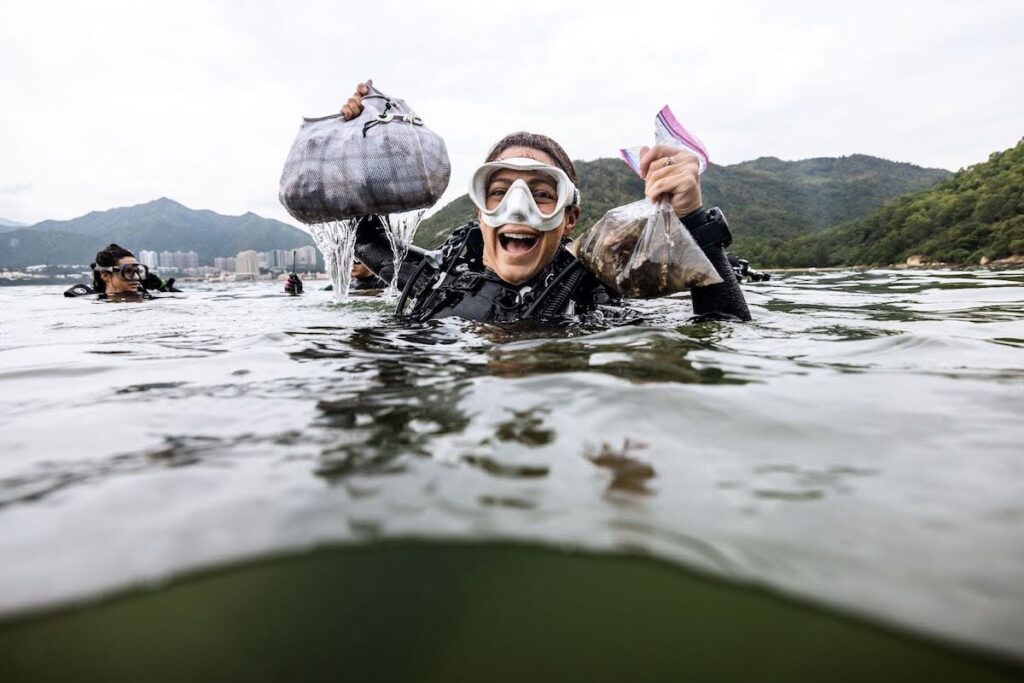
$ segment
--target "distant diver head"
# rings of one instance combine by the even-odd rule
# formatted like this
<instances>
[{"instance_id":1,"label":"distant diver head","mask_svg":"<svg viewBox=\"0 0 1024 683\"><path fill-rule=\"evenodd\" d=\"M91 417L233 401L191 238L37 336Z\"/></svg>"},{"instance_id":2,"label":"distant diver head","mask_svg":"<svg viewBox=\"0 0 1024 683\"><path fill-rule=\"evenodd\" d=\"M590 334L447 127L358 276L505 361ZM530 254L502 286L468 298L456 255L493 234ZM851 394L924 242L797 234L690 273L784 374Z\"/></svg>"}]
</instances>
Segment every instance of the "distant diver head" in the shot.
<instances>
[{"instance_id":1,"label":"distant diver head","mask_svg":"<svg viewBox=\"0 0 1024 683\"><path fill-rule=\"evenodd\" d=\"M579 196L576 169L565 150L548 136L525 132L517 132L506 136L492 147L483 165L474 176L470 194L476 205L484 243L484 263L503 280L511 284L522 284L534 276L552 261L563 239L569 237L579 218Z\"/></svg>"},{"instance_id":2,"label":"distant diver head","mask_svg":"<svg viewBox=\"0 0 1024 683\"><path fill-rule=\"evenodd\" d=\"M99 293L113 294L138 292L141 288L141 284L148 273L146 266L139 264L135 256L131 252L116 244L112 243L96 254L96 260L92 265L94 290Z\"/></svg>"}]
</instances>

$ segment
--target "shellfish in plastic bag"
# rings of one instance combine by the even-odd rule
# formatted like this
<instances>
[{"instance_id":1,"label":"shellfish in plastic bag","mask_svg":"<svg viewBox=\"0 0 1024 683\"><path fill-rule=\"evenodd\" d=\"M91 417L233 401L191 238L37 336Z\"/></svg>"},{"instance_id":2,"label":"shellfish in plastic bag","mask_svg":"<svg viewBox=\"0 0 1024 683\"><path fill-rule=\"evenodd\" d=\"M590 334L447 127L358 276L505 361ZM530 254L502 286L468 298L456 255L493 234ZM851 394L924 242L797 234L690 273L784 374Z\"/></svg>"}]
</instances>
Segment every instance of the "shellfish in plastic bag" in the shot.
<instances>
[{"instance_id":1,"label":"shellfish in plastic bag","mask_svg":"<svg viewBox=\"0 0 1024 683\"><path fill-rule=\"evenodd\" d=\"M611 209L591 228L575 241L574 250L576 257L605 284L624 296L632 298L653 298L670 294L693 287L721 283L721 278L689 232L675 215L669 203L664 200L654 203L644 200Z\"/></svg>"},{"instance_id":2,"label":"shellfish in plastic bag","mask_svg":"<svg viewBox=\"0 0 1024 683\"><path fill-rule=\"evenodd\" d=\"M670 203L664 199L654 202L645 199L609 210L597 223L577 239L573 249L576 257L604 283L624 296L635 298L653 298L667 295L693 287L721 283L722 279L689 232L672 210ZM701 174L708 164L707 152L699 141L681 126L666 105L656 117L656 143L683 149L697 156ZM639 176L640 148L622 149L622 156Z\"/></svg>"}]
</instances>

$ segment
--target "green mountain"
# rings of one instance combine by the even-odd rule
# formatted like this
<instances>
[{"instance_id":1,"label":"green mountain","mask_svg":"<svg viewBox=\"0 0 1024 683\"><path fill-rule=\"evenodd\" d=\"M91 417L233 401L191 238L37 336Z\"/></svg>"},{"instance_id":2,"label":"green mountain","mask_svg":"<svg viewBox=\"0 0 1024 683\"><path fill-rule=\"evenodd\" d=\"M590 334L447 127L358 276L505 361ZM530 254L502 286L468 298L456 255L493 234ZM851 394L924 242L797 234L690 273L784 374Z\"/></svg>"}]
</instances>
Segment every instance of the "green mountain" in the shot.
<instances>
[{"instance_id":1,"label":"green mountain","mask_svg":"<svg viewBox=\"0 0 1024 683\"><path fill-rule=\"evenodd\" d=\"M866 265L901 263L914 254L926 261L954 263L976 263L983 258L994 260L1014 256L1024 256L1024 139L1014 147L991 155L989 160L962 170L933 188L893 199L871 215L814 235L806 236L793 241L772 243L764 256L769 265L793 266Z\"/></svg>"},{"instance_id":2,"label":"green mountain","mask_svg":"<svg viewBox=\"0 0 1024 683\"><path fill-rule=\"evenodd\" d=\"M57 231L37 231L30 228L22 228L0 233L0 268L20 268L32 265L58 265L89 264L95 257L96 252L103 248L108 242L100 244L93 238L83 235Z\"/></svg>"},{"instance_id":3,"label":"green mountain","mask_svg":"<svg viewBox=\"0 0 1024 683\"><path fill-rule=\"evenodd\" d=\"M141 250L197 251L201 265L211 265L216 256L233 256L242 250L251 249L262 251L291 248L314 244L309 235L283 222L264 218L250 212L240 216L226 216L207 210L193 210L166 197L140 205L95 212L67 221L44 221L29 227L0 233L0 267L19 267L37 264L86 264L92 261L97 251L113 241L137 253Z\"/></svg>"},{"instance_id":4,"label":"green mountain","mask_svg":"<svg viewBox=\"0 0 1024 683\"><path fill-rule=\"evenodd\" d=\"M736 239L736 251L746 257L748 252L762 252L766 242L815 232L868 214L893 197L929 187L951 175L947 170L923 168L864 155L784 161L769 156L729 166L710 166L702 178L702 188L705 205L720 205L728 217ZM577 234L593 225L608 209L643 198L643 183L620 159L599 159L591 162L576 161L583 203ZM460 197L423 222L416 236L416 243L422 246L435 246L452 230L474 216L474 207L466 195Z\"/></svg>"}]
</instances>

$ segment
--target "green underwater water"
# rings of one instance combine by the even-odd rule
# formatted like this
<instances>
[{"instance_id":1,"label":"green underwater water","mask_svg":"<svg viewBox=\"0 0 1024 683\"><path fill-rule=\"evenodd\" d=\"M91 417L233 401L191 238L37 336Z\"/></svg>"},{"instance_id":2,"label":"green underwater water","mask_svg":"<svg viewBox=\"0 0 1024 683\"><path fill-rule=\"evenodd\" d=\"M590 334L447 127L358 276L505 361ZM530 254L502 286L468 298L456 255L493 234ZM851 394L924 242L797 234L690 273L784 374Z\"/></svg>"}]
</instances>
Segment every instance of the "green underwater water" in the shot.
<instances>
[{"instance_id":1,"label":"green underwater water","mask_svg":"<svg viewBox=\"0 0 1024 683\"><path fill-rule=\"evenodd\" d=\"M856 681L1019 681L1024 672L1004 662L992 661L743 588L695 576L658 561L510 545L466 545L388 542L371 545L337 548L217 572L158 589L0 629L0 654L10 675L5 680L177 681L182 680L350 680L467 681L575 680Z\"/></svg>"}]
</instances>

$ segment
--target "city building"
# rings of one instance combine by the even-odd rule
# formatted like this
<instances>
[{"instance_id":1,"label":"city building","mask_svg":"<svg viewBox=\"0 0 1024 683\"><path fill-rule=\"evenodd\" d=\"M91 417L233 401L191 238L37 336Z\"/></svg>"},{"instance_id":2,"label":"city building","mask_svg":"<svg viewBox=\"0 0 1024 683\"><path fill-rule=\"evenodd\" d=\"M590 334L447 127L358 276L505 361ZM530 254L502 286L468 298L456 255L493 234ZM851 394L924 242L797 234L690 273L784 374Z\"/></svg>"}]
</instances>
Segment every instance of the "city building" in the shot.
<instances>
[{"instance_id":1,"label":"city building","mask_svg":"<svg viewBox=\"0 0 1024 683\"><path fill-rule=\"evenodd\" d=\"M235 272L236 268L236 257L216 257L214 260L214 268L219 271L224 272Z\"/></svg>"},{"instance_id":2,"label":"city building","mask_svg":"<svg viewBox=\"0 0 1024 683\"><path fill-rule=\"evenodd\" d=\"M313 246L304 246L295 250L297 253L298 265L306 266L310 269L314 269L317 263L318 250Z\"/></svg>"},{"instance_id":3,"label":"city building","mask_svg":"<svg viewBox=\"0 0 1024 683\"><path fill-rule=\"evenodd\" d=\"M164 272L182 271L188 268L197 268L199 265L199 260L197 252L193 251L184 252L178 251L173 252L167 251L161 251L158 256L158 267Z\"/></svg>"},{"instance_id":4,"label":"city building","mask_svg":"<svg viewBox=\"0 0 1024 683\"><path fill-rule=\"evenodd\" d=\"M280 249L259 253L261 267L270 270L290 271L294 268L305 271L314 270L317 263L317 250L313 245L291 249Z\"/></svg>"},{"instance_id":5,"label":"city building","mask_svg":"<svg viewBox=\"0 0 1024 683\"><path fill-rule=\"evenodd\" d=\"M151 270L155 271L159 265L159 257L157 251L147 250L141 250L138 256L138 260L145 265Z\"/></svg>"},{"instance_id":6,"label":"city building","mask_svg":"<svg viewBox=\"0 0 1024 683\"><path fill-rule=\"evenodd\" d=\"M253 250L248 250L238 253L235 258L237 275L246 275L254 277L258 275L260 271L260 254Z\"/></svg>"}]
</instances>

